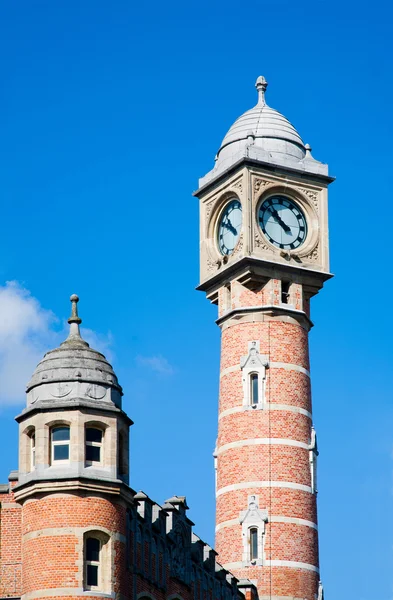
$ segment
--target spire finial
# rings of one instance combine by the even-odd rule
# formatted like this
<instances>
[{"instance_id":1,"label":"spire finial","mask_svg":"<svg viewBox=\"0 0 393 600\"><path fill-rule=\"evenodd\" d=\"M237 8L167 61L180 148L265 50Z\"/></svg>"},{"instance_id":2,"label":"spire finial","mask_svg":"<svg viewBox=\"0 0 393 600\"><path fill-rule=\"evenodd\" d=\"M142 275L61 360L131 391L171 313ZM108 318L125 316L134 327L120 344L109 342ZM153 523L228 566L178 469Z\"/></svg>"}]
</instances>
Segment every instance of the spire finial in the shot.
<instances>
[{"instance_id":1,"label":"spire finial","mask_svg":"<svg viewBox=\"0 0 393 600\"><path fill-rule=\"evenodd\" d=\"M258 94L258 101L257 106L262 106L266 104L265 99L265 92L268 85L267 81L266 81L265 77L261 76L259 76L256 81L255 87L257 88Z\"/></svg>"},{"instance_id":2,"label":"spire finial","mask_svg":"<svg viewBox=\"0 0 393 600\"><path fill-rule=\"evenodd\" d=\"M72 304L71 315L68 320L68 322L70 325L70 330L68 340L73 339L81 339L79 327L83 320L79 317L78 312L77 303L79 302L79 298L76 294L72 294L70 298L71 304Z\"/></svg>"}]
</instances>

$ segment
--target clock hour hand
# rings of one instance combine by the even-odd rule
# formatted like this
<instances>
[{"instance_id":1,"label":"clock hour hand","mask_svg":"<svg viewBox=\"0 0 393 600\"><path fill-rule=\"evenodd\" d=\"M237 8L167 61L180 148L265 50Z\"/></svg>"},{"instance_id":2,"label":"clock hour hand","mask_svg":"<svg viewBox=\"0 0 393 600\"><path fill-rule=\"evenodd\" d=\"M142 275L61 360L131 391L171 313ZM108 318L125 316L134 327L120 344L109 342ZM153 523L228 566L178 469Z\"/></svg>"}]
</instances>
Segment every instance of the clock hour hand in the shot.
<instances>
[{"instance_id":1,"label":"clock hour hand","mask_svg":"<svg viewBox=\"0 0 393 600\"><path fill-rule=\"evenodd\" d=\"M270 207L269 208L269 209L271 213L277 222L279 223L286 233L290 233L291 232L291 228L283 221L279 214L274 208Z\"/></svg>"},{"instance_id":2,"label":"clock hour hand","mask_svg":"<svg viewBox=\"0 0 393 600\"><path fill-rule=\"evenodd\" d=\"M226 222L225 220L223 223L223 225L225 225L235 236L237 233L237 231L230 221L228 217Z\"/></svg>"}]
</instances>

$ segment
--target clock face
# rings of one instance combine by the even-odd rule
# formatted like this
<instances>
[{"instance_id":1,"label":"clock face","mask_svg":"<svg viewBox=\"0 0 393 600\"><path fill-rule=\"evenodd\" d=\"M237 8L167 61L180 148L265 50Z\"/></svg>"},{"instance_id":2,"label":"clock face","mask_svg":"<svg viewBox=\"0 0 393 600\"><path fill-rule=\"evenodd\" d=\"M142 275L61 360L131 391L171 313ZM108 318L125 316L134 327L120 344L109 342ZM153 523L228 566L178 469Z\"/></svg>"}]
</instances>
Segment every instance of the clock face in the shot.
<instances>
[{"instance_id":1,"label":"clock face","mask_svg":"<svg viewBox=\"0 0 393 600\"><path fill-rule=\"evenodd\" d=\"M241 203L236 199L232 199L225 207L220 217L218 225L217 236L218 246L221 254L228 255L232 253L239 239L242 223L242 210Z\"/></svg>"},{"instance_id":2,"label":"clock face","mask_svg":"<svg viewBox=\"0 0 393 600\"><path fill-rule=\"evenodd\" d=\"M283 249L294 249L299 247L305 241L307 234L307 222L303 212L296 203L286 197L277 195L266 199L260 206L258 217L259 223L262 230L267 239L274 245Z\"/></svg>"}]
</instances>

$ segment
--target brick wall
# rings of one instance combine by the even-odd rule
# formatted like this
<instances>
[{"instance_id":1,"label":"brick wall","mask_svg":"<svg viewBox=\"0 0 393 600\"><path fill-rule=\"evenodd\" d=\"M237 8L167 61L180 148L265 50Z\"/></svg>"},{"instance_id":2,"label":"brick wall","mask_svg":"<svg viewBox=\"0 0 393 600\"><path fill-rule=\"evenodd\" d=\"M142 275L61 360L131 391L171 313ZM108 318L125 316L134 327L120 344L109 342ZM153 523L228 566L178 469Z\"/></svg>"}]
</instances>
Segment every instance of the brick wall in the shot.
<instances>
[{"instance_id":1,"label":"brick wall","mask_svg":"<svg viewBox=\"0 0 393 600\"><path fill-rule=\"evenodd\" d=\"M258 595L314 599L318 591L319 573L316 498L311 486L310 449L312 418L311 392L309 372L308 334L303 317L296 318L292 309L303 310L303 297L301 285L295 282L290 287L290 306L286 315L286 305L281 303L281 281L274 279L256 291L249 290L237 282L231 283L231 310L248 308L247 317L230 315L225 321L226 306L219 306L222 327L219 414L217 454L216 546L220 562L238 577L258 581ZM257 410L244 406L243 374L241 369L242 357L247 356L251 341L259 342L259 352L267 358L264 403ZM263 531L263 550L252 565L247 527L241 516L248 508L251 495L257 497L258 511L267 511L266 523L262 523L257 531ZM263 306L277 306L277 312L260 313ZM224 299L228 306L228 291L219 293L219 302ZM255 316L249 311L250 307L255 307Z\"/></svg>"}]
</instances>

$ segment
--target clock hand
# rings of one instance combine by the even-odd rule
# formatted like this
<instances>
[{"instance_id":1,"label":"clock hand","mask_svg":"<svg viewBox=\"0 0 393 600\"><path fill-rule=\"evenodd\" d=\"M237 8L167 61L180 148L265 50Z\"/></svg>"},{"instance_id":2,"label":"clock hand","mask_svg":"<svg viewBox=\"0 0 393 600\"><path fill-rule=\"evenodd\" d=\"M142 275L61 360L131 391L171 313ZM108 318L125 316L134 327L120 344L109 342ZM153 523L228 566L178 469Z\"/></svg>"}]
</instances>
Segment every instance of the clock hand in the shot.
<instances>
[{"instance_id":1,"label":"clock hand","mask_svg":"<svg viewBox=\"0 0 393 600\"><path fill-rule=\"evenodd\" d=\"M223 223L227 228L228 229L235 235L237 234L237 231L230 221L228 217L226 222L224 221Z\"/></svg>"},{"instance_id":2,"label":"clock hand","mask_svg":"<svg viewBox=\"0 0 393 600\"><path fill-rule=\"evenodd\" d=\"M290 233L291 232L291 228L284 222L277 211L271 207L269 207L269 209L271 213L277 222L279 223L286 233Z\"/></svg>"}]
</instances>

